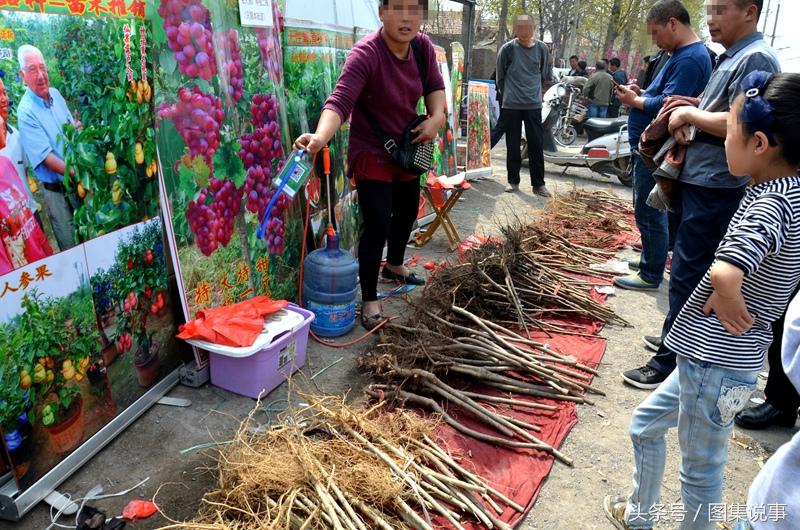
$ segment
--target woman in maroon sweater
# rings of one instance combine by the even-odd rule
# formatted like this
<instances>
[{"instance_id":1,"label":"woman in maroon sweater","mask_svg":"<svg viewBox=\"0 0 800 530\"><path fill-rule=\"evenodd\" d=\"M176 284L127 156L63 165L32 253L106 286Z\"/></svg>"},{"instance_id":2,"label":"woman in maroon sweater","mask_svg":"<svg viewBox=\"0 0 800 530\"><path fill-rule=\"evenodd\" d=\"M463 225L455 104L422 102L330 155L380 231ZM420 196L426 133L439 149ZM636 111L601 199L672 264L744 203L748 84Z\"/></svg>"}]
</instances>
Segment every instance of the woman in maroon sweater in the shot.
<instances>
[{"instance_id":1,"label":"woman in maroon sweater","mask_svg":"<svg viewBox=\"0 0 800 530\"><path fill-rule=\"evenodd\" d=\"M425 282L404 266L405 249L418 209L420 189L420 176L407 172L395 165L360 108L365 107L376 119L381 129L389 136L399 141L404 130L417 116L417 102L424 95L429 118L414 130L417 135L413 143L425 143L433 140L445 115L444 83L437 66L433 46L427 36L419 34L425 13L426 0L383 0L378 12L384 25L380 29L361 40L351 51L335 88L325 105L315 133L302 134L294 145L314 154L327 144L344 121L350 119L349 164L351 175L355 180L364 224L359 246L359 271L362 294L362 326L371 330L383 320L377 294L377 283L384 244L388 245L386 265L381 273L385 278L420 285ZM421 80L411 43L416 38L425 63L421 70L427 72L427 79Z\"/></svg>"}]
</instances>

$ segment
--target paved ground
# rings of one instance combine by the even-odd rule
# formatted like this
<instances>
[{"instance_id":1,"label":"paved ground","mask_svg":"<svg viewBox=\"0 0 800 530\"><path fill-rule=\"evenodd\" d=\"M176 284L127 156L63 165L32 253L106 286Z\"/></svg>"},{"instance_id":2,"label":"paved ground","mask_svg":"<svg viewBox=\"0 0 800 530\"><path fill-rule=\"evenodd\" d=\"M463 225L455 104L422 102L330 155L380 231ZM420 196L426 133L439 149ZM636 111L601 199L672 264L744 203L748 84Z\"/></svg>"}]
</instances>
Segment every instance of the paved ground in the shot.
<instances>
[{"instance_id":1,"label":"paved ground","mask_svg":"<svg viewBox=\"0 0 800 530\"><path fill-rule=\"evenodd\" d=\"M609 394L594 406L579 408L580 421L565 442L563 450L576 460L573 469L557 463L543 488L540 498L521 529L600 529L611 528L604 518L601 503L606 493L625 493L630 484L632 453L626 431L631 412L647 394L621 385L620 371L644 363L647 356L638 336L659 331L666 304L666 283L658 293L650 294L619 292L610 301L613 308L634 325L630 328L609 327L603 334L610 340L597 385ZM191 517L203 492L212 487L214 478L206 469L211 462L200 450L181 454L184 449L212 441L225 441L253 406L253 401L207 385L198 390L178 386L170 395L192 399L192 407L184 409L155 406L96 457L65 482L60 489L77 497L100 483L107 493L124 490L146 477L151 479L132 496L101 501L96 506L112 514L119 513L127 501L138 496L149 499L160 489L157 500L169 516L178 519ZM533 218L544 201L532 195L527 184L519 195L504 194L504 158L495 156L495 177L475 183L474 187L454 209L454 220L463 237L472 232L491 234L509 217ZM726 473L726 503L744 503L749 485L766 456L791 437L792 429L778 429L760 433L735 432ZM365 380L355 365L355 358L366 347L337 351L311 343L304 374L309 377L339 360L315 379L312 385L322 392L347 393L356 398ZM552 191L565 191L574 185L611 191L630 198L630 190L602 178L593 178L575 169L562 179L556 168L549 168L548 183ZM677 444L674 434L669 441L670 450L662 501L668 505L679 497L677 466ZM40 530L51 524L47 509L40 504L21 523L0 523L0 530ZM437 261L449 255L444 234L438 234L424 249L412 250L427 259ZM268 397L265 404L279 409L287 390L282 387ZM164 518L156 517L131 527L149 530L169 523ZM403 301L394 301L388 313L402 311ZM264 411L257 416L265 423L275 416ZM671 527L667 518L659 527Z\"/></svg>"}]
</instances>

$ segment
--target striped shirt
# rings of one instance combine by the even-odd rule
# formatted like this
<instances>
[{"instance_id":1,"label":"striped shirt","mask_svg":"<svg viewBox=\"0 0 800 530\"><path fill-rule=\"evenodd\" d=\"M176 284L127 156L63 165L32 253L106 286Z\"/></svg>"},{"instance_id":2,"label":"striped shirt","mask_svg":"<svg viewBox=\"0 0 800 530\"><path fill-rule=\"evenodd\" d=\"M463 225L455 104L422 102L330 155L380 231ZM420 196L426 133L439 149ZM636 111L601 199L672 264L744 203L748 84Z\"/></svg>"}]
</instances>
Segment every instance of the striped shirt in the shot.
<instances>
[{"instance_id":1,"label":"striped shirt","mask_svg":"<svg viewBox=\"0 0 800 530\"><path fill-rule=\"evenodd\" d=\"M738 94L742 80L753 71L780 72L780 65L776 53L766 42L760 32L755 32L739 40L719 56L711 77L702 95L699 108L711 112L727 112ZM694 185L712 188L742 188L750 181L749 177L736 178L729 174L724 146L724 139L698 132L696 139L688 148L680 180Z\"/></svg>"},{"instance_id":2,"label":"striped shirt","mask_svg":"<svg viewBox=\"0 0 800 530\"><path fill-rule=\"evenodd\" d=\"M772 341L772 323L780 317L786 309L790 296L800 281L800 175L769 181L752 187L748 190L716 252L716 259L735 265L744 271L745 277L741 290L747 309L756 322L747 332L737 337L726 332L715 313L707 317L703 313L703 306L714 291L708 271L680 312L665 340L668 348L678 354L736 370L757 370L762 367L766 352Z\"/></svg>"}]
</instances>

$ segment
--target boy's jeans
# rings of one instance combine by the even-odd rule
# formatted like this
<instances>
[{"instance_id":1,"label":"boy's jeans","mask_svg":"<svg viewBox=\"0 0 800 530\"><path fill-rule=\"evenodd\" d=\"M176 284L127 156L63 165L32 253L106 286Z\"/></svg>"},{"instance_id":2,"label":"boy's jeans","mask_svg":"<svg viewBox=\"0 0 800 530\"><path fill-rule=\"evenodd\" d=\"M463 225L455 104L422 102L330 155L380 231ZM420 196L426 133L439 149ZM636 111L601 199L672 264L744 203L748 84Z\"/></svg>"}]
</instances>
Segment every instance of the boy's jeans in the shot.
<instances>
[{"instance_id":1,"label":"boy's jeans","mask_svg":"<svg viewBox=\"0 0 800 530\"><path fill-rule=\"evenodd\" d=\"M681 459L680 471L682 507L678 513L684 514L678 528L685 530L712 530L716 524L710 520L708 504L722 501L723 468L727 460L729 434L732 429L734 415L744 408L756 386L758 372L732 370L679 355L676 369L634 412L630 427L635 459L634 486L626 511L626 523L633 529L649 529L654 527L660 514L670 513L676 516L676 510L669 506L660 510L658 505L666 458L665 435L668 429L678 426Z\"/></svg>"}]
</instances>

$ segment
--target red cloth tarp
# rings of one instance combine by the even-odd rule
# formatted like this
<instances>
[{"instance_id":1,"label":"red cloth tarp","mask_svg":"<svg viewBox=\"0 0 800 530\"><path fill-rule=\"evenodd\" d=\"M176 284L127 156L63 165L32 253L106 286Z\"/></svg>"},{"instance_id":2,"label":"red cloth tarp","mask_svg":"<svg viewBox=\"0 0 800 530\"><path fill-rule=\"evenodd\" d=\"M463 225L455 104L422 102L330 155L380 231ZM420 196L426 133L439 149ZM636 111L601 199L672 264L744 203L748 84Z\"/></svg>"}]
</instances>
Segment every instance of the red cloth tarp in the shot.
<instances>
[{"instance_id":1,"label":"red cloth tarp","mask_svg":"<svg viewBox=\"0 0 800 530\"><path fill-rule=\"evenodd\" d=\"M251 346L262 332L264 328L264 321L266 317L288 306L288 302L284 300L274 301L265 296L258 296L232 305L199 311L195 320L188 322L180 327L180 332L177 337L183 339L197 339L221 345L239 347Z\"/></svg>"},{"instance_id":2,"label":"red cloth tarp","mask_svg":"<svg viewBox=\"0 0 800 530\"><path fill-rule=\"evenodd\" d=\"M475 472L486 480L491 486L526 508L525 513L519 513L509 507L499 518L513 526L520 522L531 509L545 480L553 465L554 457L538 451L503 448L462 435L444 423L438 433L449 453L467 469ZM504 405L493 405L502 413L540 426L542 431L532 434L557 449L577 422L576 405L568 403L498 392L497 395L558 406L558 411L546 411L524 408L508 408ZM599 365L606 350L606 340L600 337L589 337L570 335L555 335L551 337L532 333L533 339L550 345L555 351L575 358L579 362L594 369ZM488 434L498 434L454 407L449 412L469 427ZM590 334L598 333L602 328L600 324L592 323L575 332ZM478 529L484 527L479 523L462 523L466 529ZM435 519L437 527L450 527L446 521Z\"/></svg>"}]
</instances>

